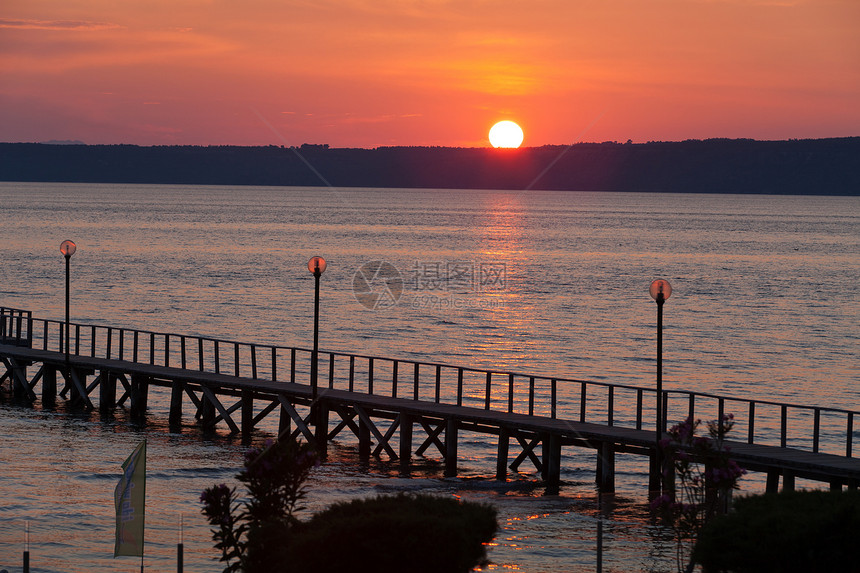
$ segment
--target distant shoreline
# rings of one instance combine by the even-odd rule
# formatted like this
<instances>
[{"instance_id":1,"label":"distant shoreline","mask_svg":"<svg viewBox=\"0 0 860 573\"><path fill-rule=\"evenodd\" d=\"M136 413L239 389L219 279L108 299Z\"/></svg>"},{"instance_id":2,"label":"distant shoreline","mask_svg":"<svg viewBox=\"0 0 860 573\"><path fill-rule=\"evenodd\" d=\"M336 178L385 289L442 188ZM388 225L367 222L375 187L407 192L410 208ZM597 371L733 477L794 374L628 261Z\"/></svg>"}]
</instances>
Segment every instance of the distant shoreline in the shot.
<instances>
[{"instance_id":1,"label":"distant shoreline","mask_svg":"<svg viewBox=\"0 0 860 573\"><path fill-rule=\"evenodd\" d=\"M30 143L0 143L0 181L45 182L122 183L410 188L659 192L787 194L860 196L860 137L775 141L740 139L718 139L638 143L580 143L568 146L547 146L516 149L422 147L338 148L307 144L297 147L81 145L74 142Z\"/></svg>"}]
</instances>

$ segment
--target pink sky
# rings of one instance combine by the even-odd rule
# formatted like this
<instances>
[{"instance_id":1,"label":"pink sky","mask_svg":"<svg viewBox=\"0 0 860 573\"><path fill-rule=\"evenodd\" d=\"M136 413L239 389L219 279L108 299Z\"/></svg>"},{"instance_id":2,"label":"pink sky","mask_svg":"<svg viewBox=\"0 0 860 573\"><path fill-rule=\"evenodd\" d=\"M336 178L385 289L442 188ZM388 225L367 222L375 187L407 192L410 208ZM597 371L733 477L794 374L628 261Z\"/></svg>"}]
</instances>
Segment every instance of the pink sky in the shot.
<instances>
[{"instance_id":1,"label":"pink sky","mask_svg":"<svg viewBox=\"0 0 860 573\"><path fill-rule=\"evenodd\" d=\"M526 146L593 141L641 141L716 137L770 139L860 136L860 0L282 0L150 0L134 2L111 0L4 0L0 10L0 142L80 140L86 143L288 145L323 142L339 148L395 145L488 146L487 131L496 120L511 119L523 126Z\"/></svg>"}]
</instances>

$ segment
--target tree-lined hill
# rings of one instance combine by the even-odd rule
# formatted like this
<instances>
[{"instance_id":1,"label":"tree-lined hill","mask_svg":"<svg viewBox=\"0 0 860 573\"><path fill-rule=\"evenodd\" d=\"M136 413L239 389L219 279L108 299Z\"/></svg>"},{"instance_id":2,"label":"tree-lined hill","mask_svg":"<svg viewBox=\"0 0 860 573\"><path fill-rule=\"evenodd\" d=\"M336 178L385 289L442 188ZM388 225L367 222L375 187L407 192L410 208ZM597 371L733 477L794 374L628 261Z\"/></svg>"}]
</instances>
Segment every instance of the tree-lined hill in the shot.
<instances>
[{"instance_id":1,"label":"tree-lined hill","mask_svg":"<svg viewBox=\"0 0 860 573\"><path fill-rule=\"evenodd\" d=\"M768 141L718 139L642 143L582 143L569 146L545 146L512 150L485 148L387 147L372 149L330 148L322 144L297 147L78 145L0 143L0 180L17 181L245 185L378 187L389 188L459 188L798 194L860 195L860 137L808 140Z\"/></svg>"}]
</instances>

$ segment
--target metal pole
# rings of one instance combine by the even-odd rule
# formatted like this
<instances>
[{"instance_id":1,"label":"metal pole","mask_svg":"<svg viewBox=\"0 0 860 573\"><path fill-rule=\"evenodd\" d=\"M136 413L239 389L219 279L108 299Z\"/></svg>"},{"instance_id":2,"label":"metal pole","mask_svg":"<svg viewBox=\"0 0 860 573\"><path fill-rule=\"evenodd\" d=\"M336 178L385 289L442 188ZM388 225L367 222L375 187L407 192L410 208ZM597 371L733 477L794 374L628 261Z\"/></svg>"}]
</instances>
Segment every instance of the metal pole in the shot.
<instances>
[{"instance_id":1,"label":"metal pole","mask_svg":"<svg viewBox=\"0 0 860 573\"><path fill-rule=\"evenodd\" d=\"M65 359L68 364L69 358L70 330L69 322L70 324L70 259L71 255L65 255L66 271L65 294Z\"/></svg>"},{"instance_id":2,"label":"metal pole","mask_svg":"<svg viewBox=\"0 0 860 573\"><path fill-rule=\"evenodd\" d=\"M177 573L183 573L184 565L184 545L183 541L184 525L184 515L180 512L180 520L179 541L177 545Z\"/></svg>"},{"instance_id":3,"label":"metal pole","mask_svg":"<svg viewBox=\"0 0 860 573\"><path fill-rule=\"evenodd\" d=\"M596 569L597 573L603 573L603 517L602 500L603 494L599 492L598 494L597 539L597 565Z\"/></svg>"},{"instance_id":4,"label":"metal pole","mask_svg":"<svg viewBox=\"0 0 860 573\"><path fill-rule=\"evenodd\" d=\"M656 427L657 441L661 439L662 435L665 431L665 412L663 412L662 370L662 335L663 305L665 301L663 291L658 293L656 300L657 306L657 383L657 403L656 407L657 423Z\"/></svg>"},{"instance_id":5,"label":"metal pole","mask_svg":"<svg viewBox=\"0 0 860 573\"><path fill-rule=\"evenodd\" d=\"M317 399L318 389L318 345L319 323L319 289L321 272L318 266L314 271L315 285L314 314L314 333L312 357L311 368L311 374L312 396L314 403Z\"/></svg>"},{"instance_id":6,"label":"metal pole","mask_svg":"<svg viewBox=\"0 0 860 573\"><path fill-rule=\"evenodd\" d=\"M30 573L30 562L29 539L29 520L27 520L26 525L25 550L23 554L23 573Z\"/></svg>"}]
</instances>

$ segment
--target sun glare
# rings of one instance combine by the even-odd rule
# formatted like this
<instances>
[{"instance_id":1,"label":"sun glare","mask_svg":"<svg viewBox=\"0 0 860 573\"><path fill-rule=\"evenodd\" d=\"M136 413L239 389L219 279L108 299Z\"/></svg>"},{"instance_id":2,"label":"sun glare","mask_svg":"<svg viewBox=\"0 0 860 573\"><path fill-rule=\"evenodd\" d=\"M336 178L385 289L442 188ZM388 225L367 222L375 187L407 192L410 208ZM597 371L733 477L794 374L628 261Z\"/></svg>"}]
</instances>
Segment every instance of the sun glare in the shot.
<instances>
[{"instance_id":1,"label":"sun glare","mask_svg":"<svg viewBox=\"0 0 860 573\"><path fill-rule=\"evenodd\" d=\"M521 145L524 136L523 131L518 124L511 121L505 120L497 123L489 130L489 141L494 148L517 148Z\"/></svg>"}]
</instances>

